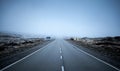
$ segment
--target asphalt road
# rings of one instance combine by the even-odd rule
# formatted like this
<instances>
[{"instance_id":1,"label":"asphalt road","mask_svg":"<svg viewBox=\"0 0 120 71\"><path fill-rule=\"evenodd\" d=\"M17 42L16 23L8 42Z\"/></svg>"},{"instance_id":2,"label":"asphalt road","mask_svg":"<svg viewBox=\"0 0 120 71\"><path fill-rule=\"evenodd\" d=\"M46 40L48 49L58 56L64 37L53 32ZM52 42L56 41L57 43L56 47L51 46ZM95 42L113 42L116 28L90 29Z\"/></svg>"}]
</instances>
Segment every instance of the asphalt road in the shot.
<instances>
[{"instance_id":1,"label":"asphalt road","mask_svg":"<svg viewBox=\"0 0 120 71\"><path fill-rule=\"evenodd\" d=\"M12 64L8 66L7 66L0 71L118 71L120 70L111 65L85 52L79 49L66 41L61 39L58 39L40 49L27 56Z\"/></svg>"}]
</instances>

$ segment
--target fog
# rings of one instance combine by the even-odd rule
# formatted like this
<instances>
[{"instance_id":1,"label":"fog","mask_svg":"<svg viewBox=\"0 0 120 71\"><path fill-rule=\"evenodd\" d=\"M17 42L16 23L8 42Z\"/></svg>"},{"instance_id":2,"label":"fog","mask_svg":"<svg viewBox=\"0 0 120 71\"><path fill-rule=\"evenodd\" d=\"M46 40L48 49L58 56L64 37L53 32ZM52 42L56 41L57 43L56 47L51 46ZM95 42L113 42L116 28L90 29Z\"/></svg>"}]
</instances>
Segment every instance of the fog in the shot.
<instances>
[{"instance_id":1,"label":"fog","mask_svg":"<svg viewBox=\"0 0 120 71\"><path fill-rule=\"evenodd\" d=\"M119 29L120 27L120 0L0 0L0 31L3 32L11 32L20 33L44 35L50 35L58 37L68 36L87 37L93 37L112 36L116 36L120 35Z\"/></svg>"}]
</instances>

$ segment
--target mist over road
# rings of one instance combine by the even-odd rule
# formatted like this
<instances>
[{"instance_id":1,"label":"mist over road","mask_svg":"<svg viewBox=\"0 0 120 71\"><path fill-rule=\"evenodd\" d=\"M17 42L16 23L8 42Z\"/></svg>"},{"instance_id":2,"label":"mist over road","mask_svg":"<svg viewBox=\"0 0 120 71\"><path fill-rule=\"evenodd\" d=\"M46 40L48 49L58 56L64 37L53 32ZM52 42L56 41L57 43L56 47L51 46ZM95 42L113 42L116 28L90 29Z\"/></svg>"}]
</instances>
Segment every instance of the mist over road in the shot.
<instances>
[{"instance_id":1,"label":"mist over road","mask_svg":"<svg viewBox=\"0 0 120 71\"><path fill-rule=\"evenodd\" d=\"M2 69L2 71L118 71L118 70L111 66L110 66L103 62L85 53L84 51L76 49L76 47L64 40L60 39L56 39L56 40L40 49L27 56L20 60Z\"/></svg>"}]
</instances>

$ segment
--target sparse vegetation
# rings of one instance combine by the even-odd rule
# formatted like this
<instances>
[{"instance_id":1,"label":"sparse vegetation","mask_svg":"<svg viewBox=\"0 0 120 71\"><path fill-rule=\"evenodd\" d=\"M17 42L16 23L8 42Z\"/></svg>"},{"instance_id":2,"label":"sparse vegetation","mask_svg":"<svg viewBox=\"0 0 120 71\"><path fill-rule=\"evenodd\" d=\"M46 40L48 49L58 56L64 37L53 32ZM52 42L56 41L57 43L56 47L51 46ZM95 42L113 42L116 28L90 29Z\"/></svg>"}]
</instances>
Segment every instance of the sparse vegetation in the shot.
<instances>
[{"instance_id":1,"label":"sparse vegetation","mask_svg":"<svg viewBox=\"0 0 120 71\"><path fill-rule=\"evenodd\" d=\"M51 41L53 41L53 39L46 40L43 38L31 38L28 36L30 38L24 38L23 36L16 34L12 34L0 33L0 67L3 68L8 65L20 59L33 52L39 49L43 46L47 44Z\"/></svg>"},{"instance_id":2,"label":"sparse vegetation","mask_svg":"<svg viewBox=\"0 0 120 71\"><path fill-rule=\"evenodd\" d=\"M4 34L0 33L0 58L3 58L14 54L22 52L33 47L34 46L39 45L37 44L41 44L45 42L44 38L24 38L16 35L12 36L14 35Z\"/></svg>"},{"instance_id":3,"label":"sparse vegetation","mask_svg":"<svg viewBox=\"0 0 120 71\"><path fill-rule=\"evenodd\" d=\"M89 49L98 53L101 54L101 55L106 57L119 63L120 63L119 59L120 61L120 36L114 36L116 37L111 37L97 38L73 38L72 41L70 37L70 41L71 41L76 44L84 47L85 48Z\"/></svg>"}]
</instances>

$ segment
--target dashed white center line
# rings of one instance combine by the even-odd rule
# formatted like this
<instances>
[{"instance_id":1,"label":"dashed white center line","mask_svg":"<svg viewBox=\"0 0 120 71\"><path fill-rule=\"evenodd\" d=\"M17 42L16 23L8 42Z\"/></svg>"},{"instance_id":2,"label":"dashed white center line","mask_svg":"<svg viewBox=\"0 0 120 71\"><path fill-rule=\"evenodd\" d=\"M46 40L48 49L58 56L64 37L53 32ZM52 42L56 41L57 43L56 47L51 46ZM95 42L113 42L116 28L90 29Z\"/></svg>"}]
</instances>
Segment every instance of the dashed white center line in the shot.
<instances>
[{"instance_id":1,"label":"dashed white center line","mask_svg":"<svg viewBox=\"0 0 120 71\"><path fill-rule=\"evenodd\" d=\"M62 64L61 69L63 71L64 71L64 66ZM62 54L60 57L61 61L63 58ZM62 53L62 49L60 47L60 53Z\"/></svg>"},{"instance_id":2,"label":"dashed white center line","mask_svg":"<svg viewBox=\"0 0 120 71\"><path fill-rule=\"evenodd\" d=\"M62 71L64 71L64 66L61 66Z\"/></svg>"},{"instance_id":3,"label":"dashed white center line","mask_svg":"<svg viewBox=\"0 0 120 71\"><path fill-rule=\"evenodd\" d=\"M62 49L60 47L60 53L62 53Z\"/></svg>"},{"instance_id":4,"label":"dashed white center line","mask_svg":"<svg viewBox=\"0 0 120 71\"><path fill-rule=\"evenodd\" d=\"M60 56L60 60L61 59L64 57Z\"/></svg>"}]
</instances>

